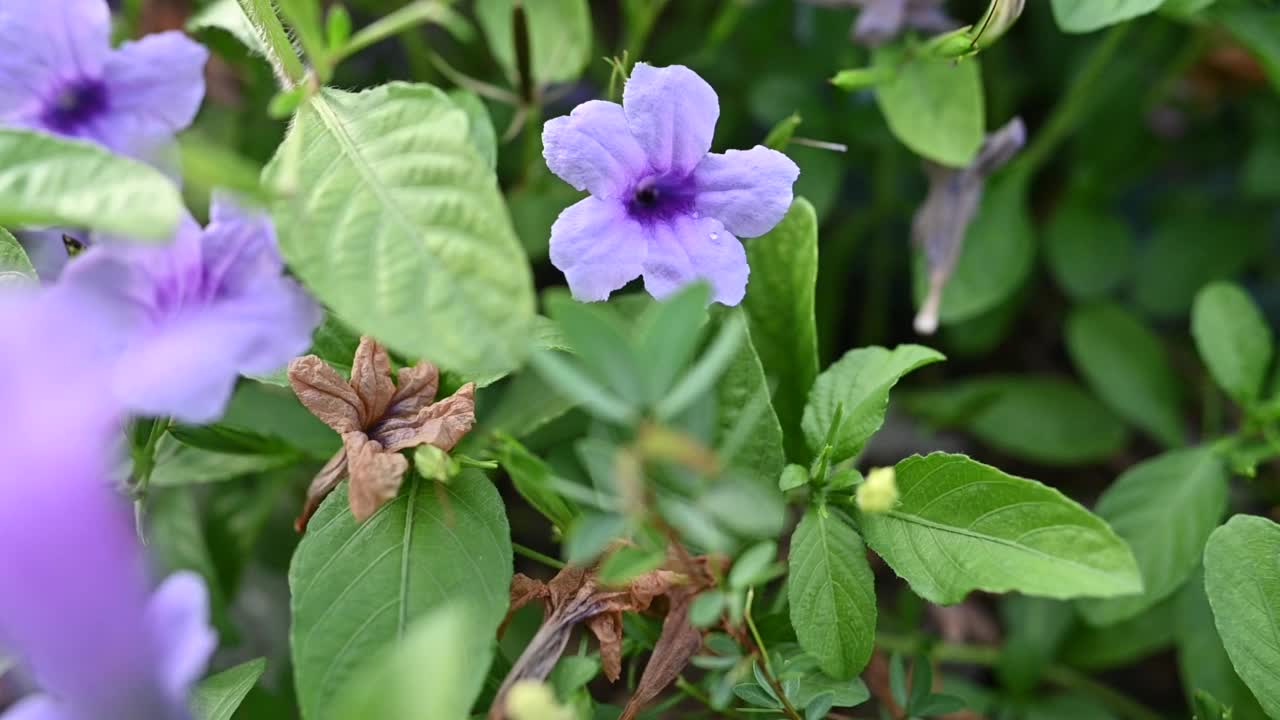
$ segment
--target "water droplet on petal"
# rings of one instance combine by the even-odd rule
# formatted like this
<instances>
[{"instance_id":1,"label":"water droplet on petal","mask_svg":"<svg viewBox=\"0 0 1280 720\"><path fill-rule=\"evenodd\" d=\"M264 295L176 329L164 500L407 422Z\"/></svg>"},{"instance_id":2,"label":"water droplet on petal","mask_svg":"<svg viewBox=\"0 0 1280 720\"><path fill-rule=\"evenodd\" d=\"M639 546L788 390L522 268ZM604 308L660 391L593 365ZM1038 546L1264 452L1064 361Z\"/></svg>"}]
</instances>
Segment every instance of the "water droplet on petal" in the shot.
<instances>
[{"instance_id":1,"label":"water droplet on petal","mask_svg":"<svg viewBox=\"0 0 1280 720\"><path fill-rule=\"evenodd\" d=\"M713 241L718 240L719 236L718 232L713 232L709 234L709 239Z\"/></svg>"}]
</instances>

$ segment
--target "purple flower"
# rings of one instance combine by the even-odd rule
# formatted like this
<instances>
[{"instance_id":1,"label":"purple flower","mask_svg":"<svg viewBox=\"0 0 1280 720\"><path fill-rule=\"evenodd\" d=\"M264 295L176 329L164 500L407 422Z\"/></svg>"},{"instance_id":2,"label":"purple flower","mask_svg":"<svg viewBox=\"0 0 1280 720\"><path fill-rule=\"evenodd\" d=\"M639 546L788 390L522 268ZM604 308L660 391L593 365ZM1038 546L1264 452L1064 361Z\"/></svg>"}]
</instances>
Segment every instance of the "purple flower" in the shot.
<instances>
[{"instance_id":1,"label":"purple flower","mask_svg":"<svg viewBox=\"0 0 1280 720\"><path fill-rule=\"evenodd\" d=\"M187 693L202 671L217 639L209 624L207 595L201 579L188 574L174 575L152 594L144 557L127 504L109 485L112 440L121 420L114 404L97 389L102 377L96 365L85 361L95 338L105 332L90 315L78 315L59 298L42 292L27 296L0 297L0 327L5 327L7 350L0 357L0 457L5 458L0 470L0 544L6 555L0 566L0 648L13 657L40 690L3 714L4 720L181 720L187 717Z\"/></svg>"},{"instance_id":2,"label":"purple flower","mask_svg":"<svg viewBox=\"0 0 1280 720\"><path fill-rule=\"evenodd\" d=\"M203 69L208 51L178 32L157 33L111 49L109 8L104 0L0 0L0 125L17 126L93 141L117 152L137 156L149 154L191 123L204 95Z\"/></svg>"},{"instance_id":3,"label":"purple flower","mask_svg":"<svg viewBox=\"0 0 1280 720\"><path fill-rule=\"evenodd\" d=\"M623 104L592 100L576 107L570 115L549 120L543 131L544 156L551 171L573 186L592 195L565 210L552 227L549 254L554 265L564 272L575 299L599 301L642 274L647 291L660 299L696 279L709 280L715 301L734 306L743 299L749 271L743 246L736 238L760 236L774 227L788 210L799 168L782 153L760 146L745 151L731 150L724 154L709 153L720 106L714 90L694 72L683 66L658 68L642 63L635 66L625 88Z\"/></svg>"},{"instance_id":4,"label":"purple flower","mask_svg":"<svg viewBox=\"0 0 1280 720\"><path fill-rule=\"evenodd\" d=\"M210 224L203 230L189 217L181 224L169 246L141 246L115 242L97 243L68 265L53 292L72 295L81 308L115 331L97 350L96 357L109 359L112 370L106 380L107 389L126 412L145 415L170 415L185 422L206 423L221 416L239 374L263 374L279 369L310 346L311 333L321 320L321 310L295 281L284 275L273 226L265 214L244 211L224 197L214 195Z\"/></svg>"},{"instance_id":5,"label":"purple flower","mask_svg":"<svg viewBox=\"0 0 1280 720\"><path fill-rule=\"evenodd\" d=\"M914 29L929 32L943 32L957 28L958 24L947 16L942 8L943 0L805 0L810 4L830 6L856 6L862 8L851 31L852 38L859 44L873 47L881 45L897 37L906 29Z\"/></svg>"}]
</instances>

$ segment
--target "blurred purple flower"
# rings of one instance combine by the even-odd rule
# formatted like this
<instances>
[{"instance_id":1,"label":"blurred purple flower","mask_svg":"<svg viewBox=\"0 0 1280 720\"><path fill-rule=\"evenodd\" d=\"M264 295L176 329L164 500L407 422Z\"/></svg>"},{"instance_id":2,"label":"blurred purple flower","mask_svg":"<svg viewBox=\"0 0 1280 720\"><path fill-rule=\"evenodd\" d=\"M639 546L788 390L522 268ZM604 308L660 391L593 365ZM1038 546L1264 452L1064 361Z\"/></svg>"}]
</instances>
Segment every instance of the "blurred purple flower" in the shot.
<instances>
[{"instance_id":1,"label":"blurred purple flower","mask_svg":"<svg viewBox=\"0 0 1280 720\"><path fill-rule=\"evenodd\" d=\"M929 32L943 32L954 29L960 25L945 14L942 8L945 0L804 0L810 4L827 6L844 7L852 6L862 8L851 31L852 38L859 44L873 47L881 45L897 37L906 29L914 29Z\"/></svg>"},{"instance_id":2,"label":"blurred purple flower","mask_svg":"<svg viewBox=\"0 0 1280 720\"><path fill-rule=\"evenodd\" d=\"M0 645L40 689L2 715L5 720L185 720L188 691L201 673L217 639L208 622L207 594L201 580L189 574L173 575L151 594L144 554L135 533L128 505L109 485L113 438L118 432L120 417L111 399L98 391L102 373L90 359L95 339L106 332L90 314L77 314L68 297L40 291L0 296L0 327L5 327L7 351L0 358L0 440L0 485L5 491L0 507L0 545L6 552L0 567Z\"/></svg>"},{"instance_id":3,"label":"blurred purple flower","mask_svg":"<svg viewBox=\"0 0 1280 720\"><path fill-rule=\"evenodd\" d=\"M264 374L281 368L309 347L312 332L321 320L321 309L293 279L284 276L273 226L266 214L242 210L227 198L215 194L211 210L211 223L203 230L188 217L167 246L138 246L115 241L95 244L68 266L54 292L75 295L85 313L92 313L115 332L100 345L94 357L111 359L106 385L125 411L143 415L169 415L191 424L211 422L222 414L239 374Z\"/></svg>"},{"instance_id":4,"label":"blurred purple flower","mask_svg":"<svg viewBox=\"0 0 1280 720\"><path fill-rule=\"evenodd\" d=\"M719 109L716 92L694 72L682 65L659 68L637 63L625 88L623 104L594 100L579 105L570 115L548 120L543 131L544 156L550 169L569 184L592 195L565 210L551 228L550 251L552 263L564 273L575 298L585 301L600 301L641 274L649 293L660 299L698 278L711 281L714 301L734 306L743 300L749 271L743 246L736 237L758 237L773 228L789 209L799 168L784 154L761 146L719 154L709 153Z\"/></svg>"},{"instance_id":5,"label":"blurred purple flower","mask_svg":"<svg viewBox=\"0 0 1280 720\"><path fill-rule=\"evenodd\" d=\"M145 156L168 142L174 134L190 124L204 96L203 68L209 53L179 32L158 33L110 48L110 12L105 0L0 0L0 125L16 126L93 141L122 154Z\"/></svg>"}]
</instances>

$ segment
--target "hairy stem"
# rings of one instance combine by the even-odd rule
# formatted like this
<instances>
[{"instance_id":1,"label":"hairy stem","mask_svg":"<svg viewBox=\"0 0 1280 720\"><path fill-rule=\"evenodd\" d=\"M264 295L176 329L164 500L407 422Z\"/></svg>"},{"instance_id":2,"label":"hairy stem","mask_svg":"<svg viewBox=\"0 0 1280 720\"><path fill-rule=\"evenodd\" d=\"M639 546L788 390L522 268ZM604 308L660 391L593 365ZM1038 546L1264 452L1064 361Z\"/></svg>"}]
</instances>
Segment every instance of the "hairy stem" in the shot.
<instances>
[{"instance_id":1,"label":"hairy stem","mask_svg":"<svg viewBox=\"0 0 1280 720\"><path fill-rule=\"evenodd\" d=\"M306 75L306 69L298 56L295 48L277 13L272 0L238 0L239 5L258 33L277 78L285 89L289 89L301 83Z\"/></svg>"}]
</instances>

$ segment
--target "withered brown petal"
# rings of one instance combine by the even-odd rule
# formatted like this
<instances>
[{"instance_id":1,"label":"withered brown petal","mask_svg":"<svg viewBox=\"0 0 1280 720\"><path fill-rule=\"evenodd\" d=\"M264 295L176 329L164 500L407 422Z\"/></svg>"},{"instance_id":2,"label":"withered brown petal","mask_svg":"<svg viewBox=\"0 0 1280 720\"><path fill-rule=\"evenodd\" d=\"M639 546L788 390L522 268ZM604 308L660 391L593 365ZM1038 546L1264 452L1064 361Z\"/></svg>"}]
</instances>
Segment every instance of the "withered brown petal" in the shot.
<instances>
[{"instance_id":1,"label":"withered brown petal","mask_svg":"<svg viewBox=\"0 0 1280 720\"><path fill-rule=\"evenodd\" d=\"M371 431L374 438L390 451L396 451L425 444L429 444L446 451L451 450L475 424L474 384L468 383L451 396L437 403L422 408L412 420L406 423L393 418L379 424Z\"/></svg>"},{"instance_id":2,"label":"withered brown petal","mask_svg":"<svg viewBox=\"0 0 1280 720\"><path fill-rule=\"evenodd\" d=\"M620 678L622 658L622 618L620 612L607 612L589 619L586 624L588 628L595 636L599 643L602 666L605 675L611 682L615 682Z\"/></svg>"},{"instance_id":3,"label":"withered brown petal","mask_svg":"<svg viewBox=\"0 0 1280 720\"><path fill-rule=\"evenodd\" d=\"M671 596L671 606L664 621L662 630L653 652L634 693L618 720L632 720L672 682L677 678L701 646L703 639L701 631L690 624L688 614L693 592L680 592Z\"/></svg>"},{"instance_id":4,"label":"withered brown petal","mask_svg":"<svg viewBox=\"0 0 1280 720\"><path fill-rule=\"evenodd\" d=\"M350 477L349 499L352 512L357 522L363 522L375 513L381 506L394 499L399 490L409 463L401 454L384 450L379 443L358 432L343 435L348 458L348 469Z\"/></svg>"},{"instance_id":5,"label":"withered brown petal","mask_svg":"<svg viewBox=\"0 0 1280 720\"><path fill-rule=\"evenodd\" d=\"M300 532L305 531L307 524L322 502L335 488L347 471L347 456L345 447L337 452L322 468L313 479L308 488L306 498L302 512L295 521L295 531Z\"/></svg>"},{"instance_id":6,"label":"withered brown petal","mask_svg":"<svg viewBox=\"0 0 1280 720\"><path fill-rule=\"evenodd\" d=\"M429 405L434 401L439 382L439 371L432 363L421 361L412 367L400 368L397 373L397 389L385 414L386 418L412 418L423 408Z\"/></svg>"},{"instance_id":7,"label":"withered brown petal","mask_svg":"<svg viewBox=\"0 0 1280 720\"><path fill-rule=\"evenodd\" d=\"M289 364L287 373L290 384L300 402L316 417L340 434L362 429L366 419L363 403L350 384L318 356L310 355L293 359Z\"/></svg>"},{"instance_id":8,"label":"withered brown petal","mask_svg":"<svg viewBox=\"0 0 1280 720\"><path fill-rule=\"evenodd\" d=\"M390 359L384 347L371 337L362 336L353 359L351 378L351 386L362 401L364 410L364 427L368 427L383 416L396 391L395 386L390 377Z\"/></svg>"}]
</instances>

